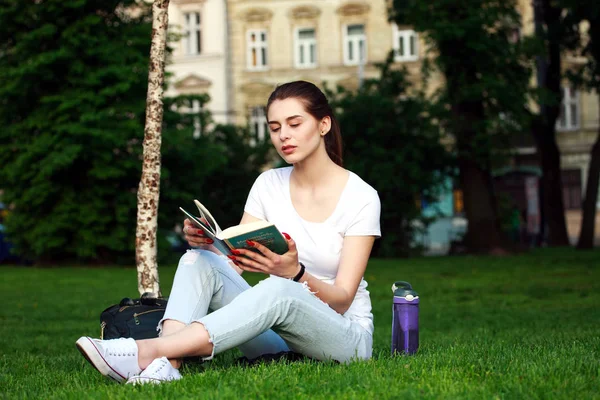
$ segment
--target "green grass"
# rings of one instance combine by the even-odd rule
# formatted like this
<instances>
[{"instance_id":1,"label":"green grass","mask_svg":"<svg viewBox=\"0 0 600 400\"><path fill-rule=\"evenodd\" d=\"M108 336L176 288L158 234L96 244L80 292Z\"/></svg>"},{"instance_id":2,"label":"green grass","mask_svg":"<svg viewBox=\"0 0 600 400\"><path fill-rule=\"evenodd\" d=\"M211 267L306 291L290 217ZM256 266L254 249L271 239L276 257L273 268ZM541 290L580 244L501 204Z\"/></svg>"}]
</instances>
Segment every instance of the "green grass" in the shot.
<instances>
[{"instance_id":1,"label":"green grass","mask_svg":"<svg viewBox=\"0 0 600 400\"><path fill-rule=\"evenodd\" d=\"M449 399L463 398L482 399L502 398L577 399L600 398L600 251L582 253L569 249L551 249L503 258L481 257L425 258L401 260L372 260L366 274L373 302L375 319L375 354L373 360L346 365L312 362L281 362L250 367L236 366L237 350L224 353L211 362L183 367L184 380L160 386L132 387L113 383L96 372L75 349L74 342L81 335L99 336L99 315L102 309L126 296L136 295L136 275L134 269L110 268L63 268L45 269L0 267L0 291L3 295L0 310L0 398L209 398L314 398L359 399L416 398ZM420 333L421 348L416 356L389 357L391 327L391 284L396 280L409 280L421 296ZM168 294L175 267L160 267L163 290ZM260 277L253 274L248 279L255 283Z\"/></svg>"}]
</instances>

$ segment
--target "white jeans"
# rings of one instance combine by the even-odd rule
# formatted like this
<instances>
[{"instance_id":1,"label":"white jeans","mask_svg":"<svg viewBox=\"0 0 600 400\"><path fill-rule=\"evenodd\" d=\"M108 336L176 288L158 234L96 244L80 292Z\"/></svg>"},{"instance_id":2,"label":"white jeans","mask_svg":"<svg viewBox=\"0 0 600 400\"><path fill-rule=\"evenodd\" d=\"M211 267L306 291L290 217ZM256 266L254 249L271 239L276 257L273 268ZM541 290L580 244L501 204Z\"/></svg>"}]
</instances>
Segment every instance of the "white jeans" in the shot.
<instances>
[{"instance_id":1,"label":"white jeans","mask_svg":"<svg viewBox=\"0 0 600 400\"><path fill-rule=\"evenodd\" d=\"M211 252L202 250L188 250L180 260L164 316L159 325L160 329L164 320L176 320L187 324L198 322L204 325L213 344L213 354L205 359L210 359L215 355L237 346L246 357L251 359L261 355L291 350L319 360L333 359L342 362L358 359L369 359L372 354L372 335L361 326L337 313L313 294L306 285L277 277L269 277L252 287L221 257Z\"/></svg>"}]
</instances>

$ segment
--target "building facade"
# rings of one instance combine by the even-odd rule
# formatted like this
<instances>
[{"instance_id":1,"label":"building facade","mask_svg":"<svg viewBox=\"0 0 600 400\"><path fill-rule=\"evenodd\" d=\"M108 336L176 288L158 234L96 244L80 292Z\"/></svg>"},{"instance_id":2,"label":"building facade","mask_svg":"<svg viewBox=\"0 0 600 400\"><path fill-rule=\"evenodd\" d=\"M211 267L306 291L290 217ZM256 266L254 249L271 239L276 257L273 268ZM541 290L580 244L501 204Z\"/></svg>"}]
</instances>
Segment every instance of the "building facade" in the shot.
<instances>
[{"instance_id":1,"label":"building facade","mask_svg":"<svg viewBox=\"0 0 600 400\"><path fill-rule=\"evenodd\" d=\"M227 0L231 30L230 38L234 100L235 122L241 124L248 123L261 136L268 132L265 122L264 107L269 95L278 84L300 79L310 81L321 87L326 83L332 90L338 84L352 89L358 87L360 79L377 76L375 63L384 61L392 48L396 48L396 60L418 68L420 49L418 38L411 29L394 26L387 21L386 0L359 1L355 0L308 0L304 1L282 0Z\"/></svg>"},{"instance_id":2,"label":"building facade","mask_svg":"<svg viewBox=\"0 0 600 400\"><path fill-rule=\"evenodd\" d=\"M598 133L600 125L600 107L598 94L594 91L583 91L574 89L566 78L563 79L561 112L556 125L557 133L556 137L561 156L561 165L563 188L562 196L564 202L568 233L573 243L578 239L581 222L581 208L584 197L590 159L590 151ZM523 34L534 34L534 19L532 2L528 0L519 0L519 7L523 20ZM524 165L539 165L535 148L530 146L520 148L521 160L516 162ZM562 68L563 72L576 67L587 60L571 56L563 53ZM600 244L600 218L597 218L595 234ZM596 208L600 208L599 200Z\"/></svg>"},{"instance_id":3,"label":"building facade","mask_svg":"<svg viewBox=\"0 0 600 400\"><path fill-rule=\"evenodd\" d=\"M228 23L227 2L223 0L171 0L169 7L169 34L178 37L172 44L173 52L167 63L166 70L170 75L167 95L192 94L207 94L211 97L209 103L205 105L211 113L214 121L218 123L227 123L232 122L231 95L231 75L229 69ZM198 104L192 104L189 111L197 111Z\"/></svg>"},{"instance_id":4,"label":"building facade","mask_svg":"<svg viewBox=\"0 0 600 400\"><path fill-rule=\"evenodd\" d=\"M387 21L387 0L172 0L169 10L171 32L181 34L167 69L173 74L168 94L208 93L212 99L207 106L216 122L227 122L250 126L260 137L268 134L264 109L268 96L278 84L301 79L332 88L338 85L351 89L357 88L362 79L378 76L376 64L385 60L389 52L393 49L395 62L406 67L417 83L425 52L424 43L409 26L397 26ZM572 89L565 78L560 118L557 124L557 139L560 151L564 190L562 194L565 204L569 233L573 240L577 237L581 218L580 209L586 182L591 149L600 125L600 106L597 93ZM530 175L541 172L535 147L531 141L517 145L516 155L510 168ZM515 34L515 39L535 33L531 0L519 0L518 8L522 18L522 26ZM513 182L512 192L521 204L526 201L523 180L509 178L506 182ZM576 65L583 60L564 56L564 70ZM453 212L460 214L461 202L455 191L453 198ZM430 91L442 84L440 77L432 76ZM600 219L597 232L600 239Z\"/></svg>"}]
</instances>

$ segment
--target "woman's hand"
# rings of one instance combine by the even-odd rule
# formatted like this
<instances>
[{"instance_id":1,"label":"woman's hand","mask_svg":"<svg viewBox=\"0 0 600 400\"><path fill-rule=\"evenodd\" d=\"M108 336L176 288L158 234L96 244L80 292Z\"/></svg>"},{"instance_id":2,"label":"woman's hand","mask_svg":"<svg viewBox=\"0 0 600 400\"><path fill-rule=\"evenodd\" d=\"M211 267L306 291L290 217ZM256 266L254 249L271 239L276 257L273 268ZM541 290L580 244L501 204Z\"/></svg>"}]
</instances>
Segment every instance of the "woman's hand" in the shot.
<instances>
[{"instance_id":1,"label":"woman's hand","mask_svg":"<svg viewBox=\"0 0 600 400\"><path fill-rule=\"evenodd\" d=\"M288 242L288 252L282 255L276 254L261 244L254 242L247 242L261 253L245 249L236 249L232 251L235 255L227 257L233 260L238 267L245 271L253 272L257 272L279 276L285 278L292 278L296 276L300 269L297 250L295 243L288 234L283 233Z\"/></svg>"},{"instance_id":2,"label":"woman's hand","mask_svg":"<svg viewBox=\"0 0 600 400\"><path fill-rule=\"evenodd\" d=\"M188 219L185 219L183 229L184 237L190 246L207 250L212 250L213 246L213 240L205 236L204 231L200 229ZM203 222L207 222L204 219Z\"/></svg>"}]
</instances>

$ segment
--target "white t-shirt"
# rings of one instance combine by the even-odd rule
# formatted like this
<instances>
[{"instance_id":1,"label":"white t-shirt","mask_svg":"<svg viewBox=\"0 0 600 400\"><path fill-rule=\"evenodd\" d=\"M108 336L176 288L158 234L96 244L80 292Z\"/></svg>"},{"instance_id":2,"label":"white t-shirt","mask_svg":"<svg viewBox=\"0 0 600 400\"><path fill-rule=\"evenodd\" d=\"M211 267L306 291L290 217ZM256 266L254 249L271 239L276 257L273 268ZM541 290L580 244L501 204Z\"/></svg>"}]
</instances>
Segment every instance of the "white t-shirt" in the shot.
<instances>
[{"instance_id":1,"label":"white t-shirt","mask_svg":"<svg viewBox=\"0 0 600 400\"><path fill-rule=\"evenodd\" d=\"M290 195L290 177L293 167L286 167L266 171L257 178L249 194L244 211L255 217L272 222L282 232L288 233L296 243L300 260L310 274L325 282L333 284L337 275L344 236L371 236L380 237L380 202L377 191L350 170L348 181L332 214L323 223L310 222L301 218L293 206ZM343 316L361 324L368 332L373 333L373 319L367 282L362 278L353 302Z\"/></svg>"}]
</instances>

